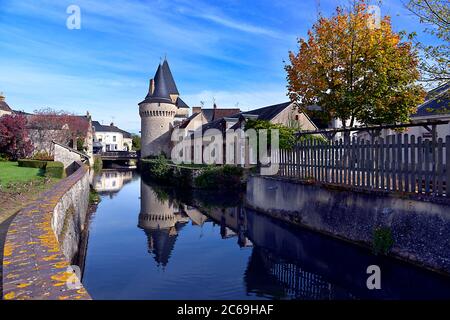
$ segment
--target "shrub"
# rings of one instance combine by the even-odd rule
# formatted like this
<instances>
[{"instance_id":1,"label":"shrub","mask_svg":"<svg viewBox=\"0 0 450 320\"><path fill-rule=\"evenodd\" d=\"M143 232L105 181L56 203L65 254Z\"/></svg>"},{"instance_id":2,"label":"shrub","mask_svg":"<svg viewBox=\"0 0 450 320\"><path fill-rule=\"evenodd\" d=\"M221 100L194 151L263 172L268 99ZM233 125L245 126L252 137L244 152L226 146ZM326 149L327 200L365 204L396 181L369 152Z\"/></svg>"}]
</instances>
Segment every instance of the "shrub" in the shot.
<instances>
[{"instance_id":1,"label":"shrub","mask_svg":"<svg viewBox=\"0 0 450 320\"><path fill-rule=\"evenodd\" d=\"M379 227L374 230L373 239L373 250L376 255L380 254L387 254L390 250L394 243L394 239L393 238L391 229L388 227Z\"/></svg>"},{"instance_id":2,"label":"shrub","mask_svg":"<svg viewBox=\"0 0 450 320\"><path fill-rule=\"evenodd\" d=\"M9 161L10 159L10 158L7 154L3 153L0 153L0 162L5 161Z\"/></svg>"},{"instance_id":3,"label":"shrub","mask_svg":"<svg viewBox=\"0 0 450 320\"><path fill-rule=\"evenodd\" d=\"M89 196L89 203L90 205L94 205L98 204L101 200L101 199L97 191L91 187L90 189Z\"/></svg>"},{"instance_id":4,"label":"shrub","mask_svg":"<svg viewBox=\"0 0 450 320\"><path fill-rule=\"evenodd\" d=\"M99 172L102 168L103 167L103 163L101 157L97 156L94 156L94 165L93 167L95 172Z\"/></svg>"},{"instance_id":5,"label":"shrub","mask_svg":"<svg viewBox=\"0 0 450 320\"><path fill-rule=\"evenodd\" d=\"M169 178L170 168L170 167L166 158L162 156L159 156L159 157L155 159L151 162L149 167L150 173L156 179L165 181Z\"/></svg>"},{"instance_id":6,"label":"shrub","mask_svg":"<svg viewBox=\"0 0 450 320\"><path fill-rule=\"evenodd\" d=\"M46 171L45 175L48 177L51 177L60 179L64 177L65 176L65 172L63 163L59 162L55 161L57 162L47 162L46 169L45 167Z\"/></svg>"},{"instance_id":7,"label":"shrub","mask_svg":"<svg viewBox=\"0 0 450 320\"><path fill-rule=\"evenodd\" d=\"M41 151L36 153L32 156L33 161L34 160L52 161L54 160L54 157L47 152L45 151Z\"/></svg>"},{"instance_id":8,"label":"shrub","mask_svg":"<svg viewBox=\"0 0 450 320\"><path fill-rule=\"evenodd\" d=\"M45 169L47 164L47 161L42 160L26 159L19 159L18 162L18 166L21 167L27 167L36 168Z\"/></svg>"},{"instance_id":9,"label":"shrub","mask_svg":"<svg viewBox=\"0 0 450 320\"><path fill-rule=\"evenodd\" d=\"M241 180L243 173L243 168L238 166L225 165L220 167L209 166L201 171L201 173L196 177L194 181L196 187L201 188L216 189L237 188L241 187Z\"/></svg>"}]
</instances>

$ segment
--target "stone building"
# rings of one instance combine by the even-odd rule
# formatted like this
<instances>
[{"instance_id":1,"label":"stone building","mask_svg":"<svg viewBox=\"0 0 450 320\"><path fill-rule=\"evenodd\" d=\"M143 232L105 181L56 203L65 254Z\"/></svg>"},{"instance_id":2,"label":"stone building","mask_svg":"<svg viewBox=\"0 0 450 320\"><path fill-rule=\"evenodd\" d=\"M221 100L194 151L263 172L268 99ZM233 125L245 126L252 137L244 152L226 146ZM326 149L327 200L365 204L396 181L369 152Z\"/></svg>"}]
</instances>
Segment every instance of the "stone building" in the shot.
<instances>
[{"instance_id":1,"label":"stone building","mask_svg":"<svg viewBox=\"0 0 450 320\"><path fill-rule=\"evenodd\" d=\"M167 60L158 66L154 78L150 82L148 93L144 100L139 103L139 114L141 118L141 157L156 156L163 154L170 156L171 148L171 135L173 128L184 120L189 116L189 107L180 97Z\"/></svg>"},{"instance_id":2,"label":"stone building","mask_svg":"<svg viewBox=\"0 0 450 320\"><path fill-rule=\"evenodd\" d=\"M218 129L224 134L230 129L244 128L247 119L257 119L305 130L317 130L316 126L306 114L298 110L292 102L287 102L242 112L239 108L218 108L216 104L211 108L193 107L189 117L189 108L181 98L166 59L159 65L154 78L150 82L148 93L144 100L139 103L139 112L141 119L141 158L156 156L163 154L170 158L174 144L171 140L174 127L184 129L185 135L191 135L195 132L204 132L208 129Z\"/></svg>"}]
</instances>

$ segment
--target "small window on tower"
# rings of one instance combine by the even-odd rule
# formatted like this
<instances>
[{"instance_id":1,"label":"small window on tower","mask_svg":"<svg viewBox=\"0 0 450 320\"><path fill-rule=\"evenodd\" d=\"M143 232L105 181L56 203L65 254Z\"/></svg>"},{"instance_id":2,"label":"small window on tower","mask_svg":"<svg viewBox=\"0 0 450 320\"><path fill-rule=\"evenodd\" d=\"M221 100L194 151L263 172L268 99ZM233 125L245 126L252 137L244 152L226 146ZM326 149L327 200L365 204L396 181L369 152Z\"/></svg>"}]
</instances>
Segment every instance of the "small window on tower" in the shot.
<instances>
[{"instance_id":1,"label":"small window on tower","mask_svg":"<svg viewBox=\"0 0 450 320\"><path fill-rule=\"evenodd\" d=\"M299 119L299 115L295 115L295 120L298 121Z\"/></svg>"}]
</instances>

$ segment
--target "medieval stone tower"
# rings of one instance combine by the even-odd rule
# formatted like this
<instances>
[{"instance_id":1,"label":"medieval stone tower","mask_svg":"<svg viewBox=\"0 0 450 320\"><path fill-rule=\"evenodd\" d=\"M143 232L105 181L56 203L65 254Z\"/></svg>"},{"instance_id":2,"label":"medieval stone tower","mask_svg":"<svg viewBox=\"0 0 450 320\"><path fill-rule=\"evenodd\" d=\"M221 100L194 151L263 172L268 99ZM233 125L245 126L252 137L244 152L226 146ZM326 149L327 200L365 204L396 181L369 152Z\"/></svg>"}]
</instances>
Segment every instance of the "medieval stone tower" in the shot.
<instances>
[{"instance_id":1,"label":"medieval stone tower","mask_svg":"<svg viewBox=\"0 0 450 320\"><path fill-rule=\"evenodd\" d=\"M139 112L141 119L141 157L156 156L163 154L170 157L171 151L171 136L173 128L182 121L188 117L189 111L189 107L181 99L166 58L163 63L158 66L155 76L151 79L148 93L144 100L139 103Z\"/></svg>"}]
</instances>

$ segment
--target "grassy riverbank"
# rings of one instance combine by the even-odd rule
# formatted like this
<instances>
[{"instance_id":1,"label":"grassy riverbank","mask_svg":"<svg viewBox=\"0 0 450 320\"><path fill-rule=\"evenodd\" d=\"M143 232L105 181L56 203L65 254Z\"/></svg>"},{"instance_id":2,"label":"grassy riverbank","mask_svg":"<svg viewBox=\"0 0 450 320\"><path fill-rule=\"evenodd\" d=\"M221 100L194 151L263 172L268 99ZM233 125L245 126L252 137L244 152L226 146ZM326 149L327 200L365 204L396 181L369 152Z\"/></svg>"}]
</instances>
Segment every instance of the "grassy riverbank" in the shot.
<instances>
[{"instance_id":1,"label":"grassy riverbank","mask_svg":"<svg viewBox=\"0 0 450 320\"><path fill-rule=\"evenodd\" d=\"M47 177L44 170L37 168L19 167L17 162L0 162L0 223L1 223L13 215L21 209L25 207L38 198L40 194L48 189L61 179Z\"/></svg>"}]
</instances>

